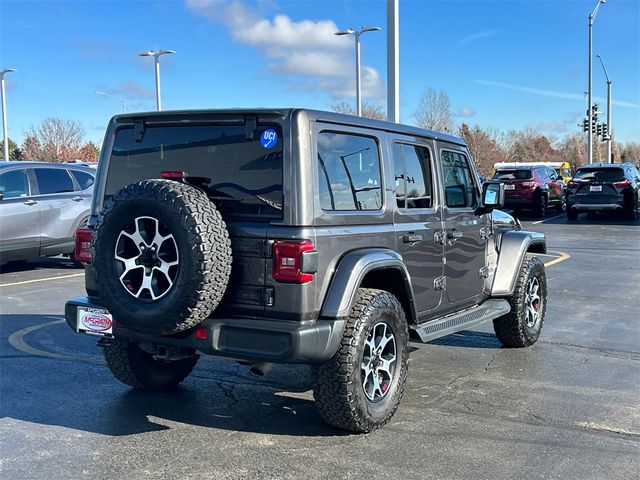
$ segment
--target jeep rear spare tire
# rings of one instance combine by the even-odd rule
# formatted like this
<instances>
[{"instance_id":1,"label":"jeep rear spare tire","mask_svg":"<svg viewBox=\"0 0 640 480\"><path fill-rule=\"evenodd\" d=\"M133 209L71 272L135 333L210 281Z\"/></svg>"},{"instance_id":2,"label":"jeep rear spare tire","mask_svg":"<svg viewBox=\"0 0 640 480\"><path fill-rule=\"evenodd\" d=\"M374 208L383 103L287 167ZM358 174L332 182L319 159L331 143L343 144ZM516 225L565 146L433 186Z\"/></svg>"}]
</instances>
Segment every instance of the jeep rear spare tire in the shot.
<instances>
[{"instance_id":1,"label":"jeep rear spare tire","mask_svg":"<svg viewBox=\"0 0 640 480\"><path fill-rule=\"evenodd\" d=\"M221 301L227 285L231 269L231 246L226 226L219 212L204 192L190 185L168 180L145 180L124 187L106 201L95 230L93 242L93 261L103 303L113 315L114 321L139 332L157 334L171 334L191 328L205 320Z\"/></svg>"}]
</instances>

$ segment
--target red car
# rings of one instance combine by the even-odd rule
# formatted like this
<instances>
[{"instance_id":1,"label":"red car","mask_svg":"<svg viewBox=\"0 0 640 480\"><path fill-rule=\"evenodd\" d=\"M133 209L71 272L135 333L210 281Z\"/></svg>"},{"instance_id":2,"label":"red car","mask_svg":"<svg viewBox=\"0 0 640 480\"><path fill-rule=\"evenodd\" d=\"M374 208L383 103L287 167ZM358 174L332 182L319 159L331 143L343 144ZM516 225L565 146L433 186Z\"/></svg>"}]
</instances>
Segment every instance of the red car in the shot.
<instances>
[{"instance_id":1,"label":"red car","mask_svg":"<svg viewBox=\"0 0 640 480\"><path fill-rule=\"evenodd\" d=\"M516 210L524 209L533 210L537 216L545 216L548 205L553 205L560 211L564 211L566 207L565 192L565 185L553 169L542 166L528 166L522 165L515 168L501 169L496 172L492 180L501 182L505 184L505 203L504 207Z\"/></svg>"}]
</instances>

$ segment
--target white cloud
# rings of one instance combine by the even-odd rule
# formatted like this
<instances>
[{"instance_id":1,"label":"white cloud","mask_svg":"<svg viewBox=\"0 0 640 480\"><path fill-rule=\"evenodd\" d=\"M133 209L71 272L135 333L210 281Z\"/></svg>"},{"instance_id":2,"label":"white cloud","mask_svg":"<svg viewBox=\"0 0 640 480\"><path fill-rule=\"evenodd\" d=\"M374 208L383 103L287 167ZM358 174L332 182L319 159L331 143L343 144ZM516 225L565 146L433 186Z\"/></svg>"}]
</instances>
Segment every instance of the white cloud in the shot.
<instances>
[{"instance_id":1,"label":"white cloud","mask_svg":"<svg viewBox=\"0 0 640 480\"><path fill-rule=\"evenodd\" d=\"M471 118L475 116L476 112L474 109L467 107L462 107L458 110L457 115L458 117Z\"/></svg>"},{"instance_id":2,"label":"white cloud","mask_svg":"<svg viewBox=\"0 0 640 480\"><path fill-rule=\"evenodd\" d=\"M353 36L335 36L339 29L333 20L308 20L294 21L286 15L279 14L270 20L261 9L262 3L253 8L238 0L186 0L187 7L194 13L211 19L229 28L232 38L238 42L254 48L267 59L267 70L272 74L286 77L292 89L302 91L325 92L335 99L353 98L355 94L355 67L353 61ZM378 71L370 66L362 65L362 97L381 101L384 96L384 88Z\"/></svg>"},{"instance_id":3,"label":"white cloud","mask_svg":"<svg viewBox=\"0 0 640 480\"><path fill-rule=\"evenodd\" d=\"M155 98L155 91L144 87L136 81L131 80L129 81L122 82L114 87L103 87L102 89L105 93L117 97L132 100L146 100Z\"/></svg>"},{"instance_id":4,"label":"white cloud","mask_svg":"<svg viewBox=\"0 0 640 480\"><path fill-rule=\"evenodd\" d=\"M489 29L491 30L486 30L475 33L462 38L458 40L457 44L461 46L466 45L485 38L489 38L498 35L500 31L493 29Z\"/></svg>"},{"instance_id":5,"label":"white cloud","mask_svg":"<svg viewBox=\"0 0 640 480\"><path fill-rule=\"evenodd\" d=\"M524 128L528 129L532 129L536 131L544 132L561 133L565 133L569 131L569 127L565 124L553 122L544 122L537 124L529 125Z\"/></svg>"}]
</instances>

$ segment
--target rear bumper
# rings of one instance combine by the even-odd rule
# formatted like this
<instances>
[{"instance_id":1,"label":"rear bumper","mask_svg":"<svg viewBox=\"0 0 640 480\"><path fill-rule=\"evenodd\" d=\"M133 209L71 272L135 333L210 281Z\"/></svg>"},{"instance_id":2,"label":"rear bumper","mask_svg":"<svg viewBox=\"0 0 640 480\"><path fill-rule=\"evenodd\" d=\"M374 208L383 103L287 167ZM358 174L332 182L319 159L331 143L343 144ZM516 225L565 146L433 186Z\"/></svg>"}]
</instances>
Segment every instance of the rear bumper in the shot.
<instances>
[{"instance_id":1,"label":"rear bumper","mask_svg":"<svg viewBox=\"0 0 640 480\"><path fill-rule=\"evenodd\" d=\"M505 197L504 208L514 208L521 207L519 208L530 207L534 206L534 198L511 198Z\"/></svg>"},{"instance_id":2,"label":"rear bumper","mask_svg":"<svg viewBox=\"0 0 640 480\"><path fill-rule=\"evenodd\" d=\"M246 319L231 318L227 319L209 318L196 328L206 330L205 338L196 338L196 329L171 336L158 336L140 333L114 325L113 337L144 341L162 345L169 345L187 349L192 349L204 354L216 355L254 362L293 363L321 363L331 358L337 350L342 336L346 320L333 320L304 322ZM105 308L86 297L78 297L65 302L65 319L72 330L77 331L77 310L79 306L98 308Z\"/></svg>"},{"instance_id":3,"label":"rear bumper","mask_svg":"<svg viewBox=\"0 0 640 480\"><path fill-rule=\"evenodd\" d=\"M593 204L585 204L579 203L581 204L574 204L567 208L570 208L579 211L607 211L622 210L623 206L619 204L615 203Z\"/></svg>"},{"instance_id":4,"label":"rear bumper","mask_svg":"<svg viewBox=\"0 0 640 480\"><path fill-rule=\"evenodd\" d=\"M577 211L611 211L623 209L624 203L624 196L620 195L569 195L567 199L567 209L573 209Z\"/></svg>"}]
</instances>

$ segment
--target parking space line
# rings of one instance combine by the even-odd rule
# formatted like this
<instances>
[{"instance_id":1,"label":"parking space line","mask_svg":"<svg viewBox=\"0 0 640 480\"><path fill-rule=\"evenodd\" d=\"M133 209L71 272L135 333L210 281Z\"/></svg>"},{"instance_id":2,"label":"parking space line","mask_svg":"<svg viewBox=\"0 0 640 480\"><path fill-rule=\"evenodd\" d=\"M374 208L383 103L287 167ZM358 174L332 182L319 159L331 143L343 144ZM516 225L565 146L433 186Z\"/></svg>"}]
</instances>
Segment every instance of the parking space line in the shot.
<instances>
[{"instance_id":1,"label":"parking space line","mask_svg":"<svg viewBox=\"0 0 640 480\"><path fill-rule=\"evenodd\" d=\"M4 287L21 285L35 283L55 280L62 279L78 277L86 275L83 273L76 273L78 274L61 275L61 276L41 278L42 279L37 279L22 281L10 283L0 284L0 287Z\"/></svg>"},{"instance_id":2,"label":"parking space line","mask_svg":"<svg viewBox=\"0 0 640 480\"><path fill-rule=\"evenodd\" d=\"M28 334L45 327L66 323L64 319L62 319L33 325L17 331L10 335L8 341L15 349L31 355L46 357L61 360L81 362L96 364L104 364L104 360L98 358L84 357L60 354L39 349L27 344L24 338Z\"/></svg>"},{"instance_id":3,"label":"parking space line","mask_svg":"<svg viewBox=\"0 0 640 480\"><path fill-rule=\"evenodd\" d=\"M560 255L559 257L552 260L548 262L544 263L545 267L549 267L570 258L570 255L566 253L562 252L552 252Z\"/></svg>"},{"instance_id":4,"label":"parking space line","mask_svg":"<svg viewBox=\"0 0 640 480\"><path fill-rule=\"evenodd\" d=\"M564 216L566 214L561 214L559 215L558 215L540 220L533 222L532 221L532 225L539 224L549 220L553 220Z\"/></svg>"}]
</instances>

